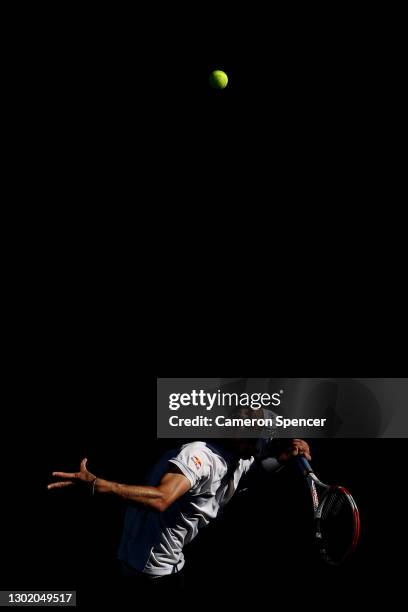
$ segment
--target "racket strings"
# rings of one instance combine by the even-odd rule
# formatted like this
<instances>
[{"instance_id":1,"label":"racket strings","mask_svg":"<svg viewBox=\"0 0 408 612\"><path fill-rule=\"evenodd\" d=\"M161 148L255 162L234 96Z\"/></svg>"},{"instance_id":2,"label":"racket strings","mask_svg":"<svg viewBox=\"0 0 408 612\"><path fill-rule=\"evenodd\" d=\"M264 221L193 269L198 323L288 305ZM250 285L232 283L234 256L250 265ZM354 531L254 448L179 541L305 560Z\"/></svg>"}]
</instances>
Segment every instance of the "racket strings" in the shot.
<instances>
[{"instance_id":1,"label":"racket strings","mask_svg":"<svg viewBox=\"0 0 408 612\"><path fill-rule=\"evenodd\" d=\"M321 535L321 550L323 555L328 562L336 564L341 562L345 558L356 541L356 531L358 527L355 510L351 499L344 489L337 487L330 490L321 501L321 514L319 527Z\"/></svg>"},{"instance_id":2,"label":"racket strings","mask_svg":"<svg viewBox=\"0 0 408 612\"><path fill-rule=\"evenodd\" d=\"M345 499L343 495L336 489L327 494L325 502L322 513L322 519L324 520L330 517L334 517L338 515L341 510L344 503L348 503Z\"/></svg>"}]
</instances>

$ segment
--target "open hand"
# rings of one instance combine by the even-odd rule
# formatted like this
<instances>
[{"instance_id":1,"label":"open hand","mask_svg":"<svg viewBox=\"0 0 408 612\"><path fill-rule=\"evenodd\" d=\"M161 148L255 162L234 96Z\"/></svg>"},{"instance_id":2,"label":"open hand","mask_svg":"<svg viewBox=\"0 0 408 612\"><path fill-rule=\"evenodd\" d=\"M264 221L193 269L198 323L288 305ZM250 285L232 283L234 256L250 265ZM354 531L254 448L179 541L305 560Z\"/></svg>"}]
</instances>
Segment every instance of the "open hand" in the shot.
<instances>
[{"instance_id":1,"label":"open hand","mask_svg":"<svg viewBox=\"0 0 408 612\"><path fill-rule=\"evenodd\" d=\"M62 472L53 472L51 476L64 479L64 480L52 483L47 486L48 490L52 489L65 487L74 485L75 484L92 484L96 478L96 476L87 470L86 466L87 464L87 458L84 458L81 462L80 467L80 471L72 473Z\"/></svg>"}]
</instances>

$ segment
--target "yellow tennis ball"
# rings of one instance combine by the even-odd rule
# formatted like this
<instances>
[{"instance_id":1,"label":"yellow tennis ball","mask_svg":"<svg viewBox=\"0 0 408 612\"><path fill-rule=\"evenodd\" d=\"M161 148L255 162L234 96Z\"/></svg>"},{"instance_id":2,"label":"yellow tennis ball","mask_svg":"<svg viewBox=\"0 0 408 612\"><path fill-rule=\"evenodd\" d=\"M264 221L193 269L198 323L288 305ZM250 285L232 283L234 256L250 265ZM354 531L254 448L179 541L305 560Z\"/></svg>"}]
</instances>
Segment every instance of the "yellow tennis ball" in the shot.
<instances>
[{"instance_id":1,"label":"yellow tennis ball","mask_svg":"<svg viewBox=\"0 0 408 612\"><path fill-rule=\"evenodd\" d=\"M215 89L225 89L228 83L228 77L226 73L224 71L220 70L215 70L210 74L209 81L211 86Z\"/></svg>"}]
</instances>

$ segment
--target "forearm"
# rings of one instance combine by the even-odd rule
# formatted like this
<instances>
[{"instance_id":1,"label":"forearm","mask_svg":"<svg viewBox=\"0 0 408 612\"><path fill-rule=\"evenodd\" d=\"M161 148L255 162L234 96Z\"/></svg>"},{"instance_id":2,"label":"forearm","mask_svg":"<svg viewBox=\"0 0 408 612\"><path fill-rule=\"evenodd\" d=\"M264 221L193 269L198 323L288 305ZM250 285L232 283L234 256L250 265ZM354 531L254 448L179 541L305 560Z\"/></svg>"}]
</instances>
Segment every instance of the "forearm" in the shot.
<instances>
[{"instance_id":1,"label":"forearm","mask_svg":"<svg viewBox=\"0 0 408 612\"><path fill-rule=\"evenodd\" d=\"M95 492L103 494L113 494L129 501L143 505L157 510L161 510L164 504L164 494L158 487L146 486L139 486L122 484L98 478L97 477L95 484Z\"/></svg>"}]
</instances>

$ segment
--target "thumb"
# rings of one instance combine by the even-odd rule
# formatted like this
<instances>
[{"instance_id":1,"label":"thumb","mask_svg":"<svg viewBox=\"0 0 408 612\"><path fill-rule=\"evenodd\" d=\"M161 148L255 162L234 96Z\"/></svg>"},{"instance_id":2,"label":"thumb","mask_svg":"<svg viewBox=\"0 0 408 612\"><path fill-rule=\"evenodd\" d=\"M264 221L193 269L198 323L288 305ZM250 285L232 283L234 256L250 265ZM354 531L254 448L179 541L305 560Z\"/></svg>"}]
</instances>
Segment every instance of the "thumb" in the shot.
<instances>
[{"instance_id":1,"label":"thumb","mask_svg":"<svg viewBox=\"0 0 408 612\"><path fill-rule=\"evenodd\" d=\"M81 462L80 467L80 471L84 471L88 468L86 468L87 462L87 458L84 458Z\"/></svg>"}]
</instances>

